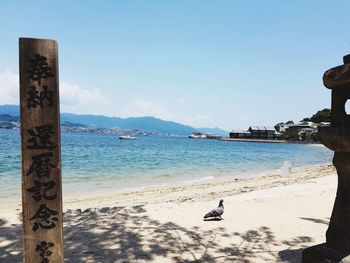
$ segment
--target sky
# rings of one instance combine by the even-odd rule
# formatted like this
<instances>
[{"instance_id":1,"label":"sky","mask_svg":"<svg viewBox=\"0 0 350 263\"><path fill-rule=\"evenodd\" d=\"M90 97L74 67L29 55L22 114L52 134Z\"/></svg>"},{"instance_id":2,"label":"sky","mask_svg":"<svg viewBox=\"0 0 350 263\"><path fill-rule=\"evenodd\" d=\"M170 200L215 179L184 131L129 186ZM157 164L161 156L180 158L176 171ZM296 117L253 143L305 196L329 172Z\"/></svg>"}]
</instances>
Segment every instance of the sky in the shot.
<instances>
[{"instance_id":1,"label":"sky","mask_svg":"<svg viewBox=\"0 0 350 263\"><path fill-rule=\"evenodd\" d=\"M84 114L99 114L122 117L139 116L153 116L166 120L170 120L197 127L219 127L227 130L246 129L252 125L273 125L290 120L297 122L305 117L309 117L319 110L330 106L330 91L323 86L322 77L325 70L342 64L342 57L350 52L350 1L306 1L302 0L284 1L273 0L221 1L192 0L102 1L77 0L73 1L25 1L1 0L0 5L0 104L19 104L18 65L18 37L48 38L57 40L59 49L59 63L61 111Z\"/></svg>"}]
</instances>

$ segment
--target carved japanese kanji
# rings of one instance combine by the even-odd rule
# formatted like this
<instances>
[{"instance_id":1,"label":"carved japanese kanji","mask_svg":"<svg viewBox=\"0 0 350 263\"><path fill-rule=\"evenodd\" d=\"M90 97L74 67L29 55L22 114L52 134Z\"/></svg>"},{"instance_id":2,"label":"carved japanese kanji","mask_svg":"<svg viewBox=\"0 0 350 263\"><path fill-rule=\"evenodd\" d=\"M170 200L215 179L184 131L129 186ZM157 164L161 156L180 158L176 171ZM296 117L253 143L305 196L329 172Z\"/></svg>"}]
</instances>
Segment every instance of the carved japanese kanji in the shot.
<instances>
[{"instance_id":1,"label":"carved japanese kanji","mask_svg":"<svg viewBox=\"0 0 350 263\"><path fill-rule=\"evenodd\" d=\"M41 258L41 259L40 263L49 263L50 261L49 259L52 254L51 248L54 247L54 243L51 242L41 241L40 244L37 245L35 250L39 255Z\"/></svg>"},{"instance_id":2,"label":"carved japanese kanji","mask_svg":"<svg viewBox=\"0 0 350 263\"><path fill-rule=\"evenodd\" d=\"M29 67L27 71L28 77L30 79L34 81L37 81L40 86L41 84L42 79L46 79L52 77L54 77L54 73L53 75L52 70L49 66L47 62L47 58L46 57L39 54L36 54L34 58L30 59Z\"/></svg>"},{"instance_id":3,"label":"carved japanese kanji","mask_svg":"<svg viewBox=\"0 0 350 263\"><path fill-rule=\"evenodd\" d=\"M49 194L50 190L54 189L54 188L56 184L54 181L43 182L37 181L39 180L34 180L34 186L31 187L26 190L31 193L32 193L32 197L37 201L39 201L43 199L48 200L53 200L57 198L57 194L55 193Z\"/></svg>"},{"instance_id":4,"label":"carved japanese kanji","mask_svg":"<svg viewBox=\"0 0 350 263\"><path fill-rule=\"evenodd\" d=\"M58 263L64 263L63 250L63 228L61 166L60 137L58 72L57 44L54 40L31 39L20 39L20 104L22 168L22 205L24 245L23 263L30 263L34 262L43 263L53 262Z\"/></svg>"},{"instance_id":5,"label":"carved japanese kanji","mask_svg":"<svg viewBox=\"0 0 350 263\"><path fill-rule=\"evenodd\" d=\"M51 138L54 133L53 127L50 123L45 125L39 126L35 126L34 129L28 129L27 131L31 136L28 140L28 144L27 148L30 149L46 149L51 150L55 148L56 147L55 143L53 143Z\"/></svg>"},{"instance_id":6,"label":"carved japanese kanji","mask_svg":"<svg viewBox=\"0 0 350 263\"><path fill-rule=\"evenodd\" d=\"M48 208L45 204L41 204L39 208L32 218L28 219L34 222L33 225L33 231L37 231L39 227L45 229L50 229L55 227L56 225L56 221L58 221L58 212Z\"/></svg>"}]
</instances>

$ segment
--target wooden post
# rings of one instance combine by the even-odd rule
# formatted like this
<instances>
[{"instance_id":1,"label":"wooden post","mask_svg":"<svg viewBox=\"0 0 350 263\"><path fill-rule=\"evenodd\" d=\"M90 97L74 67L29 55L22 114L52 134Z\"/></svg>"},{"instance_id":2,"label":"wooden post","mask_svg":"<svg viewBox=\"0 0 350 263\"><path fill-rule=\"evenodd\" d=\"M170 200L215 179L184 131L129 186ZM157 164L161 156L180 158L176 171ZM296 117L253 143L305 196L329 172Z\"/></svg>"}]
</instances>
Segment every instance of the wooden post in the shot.
<instances>
[{"instance_id":1,"label":"wooden post","mask_svg":"<svg viewBox=\"0 0 350 263\"><path fill-rule=\"evenodd\" d=\"M50 262L63 263L63 229L61 168L60 139L58 63L57 42L52 40L25 38L19 38L20 86L21 143L22 159L22 196L24 247L24 263L45 263Z\"/></svg>"}]
</instances>

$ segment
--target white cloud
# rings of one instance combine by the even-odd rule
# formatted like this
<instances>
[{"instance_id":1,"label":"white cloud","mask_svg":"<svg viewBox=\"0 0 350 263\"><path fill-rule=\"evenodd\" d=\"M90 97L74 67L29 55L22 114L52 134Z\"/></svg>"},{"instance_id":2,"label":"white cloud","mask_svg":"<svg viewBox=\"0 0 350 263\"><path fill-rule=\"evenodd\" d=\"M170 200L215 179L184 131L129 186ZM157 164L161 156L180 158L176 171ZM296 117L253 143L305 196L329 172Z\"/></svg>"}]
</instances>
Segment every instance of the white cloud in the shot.
<instances>
[{"instance_id":1,"label":"white cloud","mask_svg":"<svg viewBox=\"0 0 350 263\"><path fill-rule=\"evenodd\" d=\"M189 112L176 111L176 112L164 109L157 104L151 101L139 99L132 102L123 113L123 117L131 117L136 116L134 117L147 116L152 116L160 118L164 120L170 120L195 127L207 127L211 126L210 123L211 119L212 119L210 114L192 114ZM177 102L181 104L180 100Z\"/></svg>"},{"instance_id":2,"label":"white cloud","mask_svg":"<svg viewBox=\"0 0 350 263\"><path fill-rule=\"evenodd\" d=\"M111 102L102 95L99 89L86 89L82 88L78 85L66 82L62 82L60 85L60 97L61 111L65 112L80 113L96 113L105 114L112 108L107 106ZM174 114L170 111L151 101L141 99L137 99L130 103L123 112L123 116L152 116L167 120L171 120L196 126L202 126L207 125L211 118L211 116L207 114L199 114L193 115L188 112L184 115L180 113L182 111L177 112ZM7 70L7 71L0 73L0 104L19 104L19 75ZM176 100L179 105L183 105L185 101L182 97ZM117 113L110 112L111 116Z\"/></svg>"},{"instance_id":3,"label":"white cloud","mask_svg":"<svg viewBox=\"0 0 350 263\"><path fill-rule=\"evenodd\" d=\"M106 99L102 95L99 89L95 89L91 90L81 88L79 85L63 82L60 86L60 102L63 109L67 109L72 110L76 112L85 111L86 106L90 111L92 110L91 106L97 105L106 101Z\"/></svg>"},{"instance_id":4,"label":"white cloud","mask_svg":"<svg viewBox=\"0 0 350 263\"><path fill-rule=\"evenodd\" d=\"M124 114L127 116L152 116L168 120L173 118L173 115L167 112L163 109L154 103L153 102L139 99L131 103L130 107L126 110L125 109Z\"/></svg>"},{"instance_id":5,"label":"white cloud","mask_svg":"<svg viewBox=\"0 0 350 263\"><path fill-rule=\"evenodd\" d=\"M5 72L1 73L0 74L0 104L19 104L19 75L15 74L10 71L6 70Z\"/></svg>"},{"instance_id":6,"label":"white cloud","mask_svg":"<svg viewBox=\"0 0 350 263\"><path fill-rule=\"evenodd\" d=\"M90 112L94 109L90 107L96 105L103 103L107 101L101 94L100 90L96 89L90 90L81 88L80 86L72 83L63 82L60 86L60 102L62 110L80 113L81 112ZM4 72L0 73L0 104L19 104L19 75L7 70Z\"/></svg>"}]
</instances>

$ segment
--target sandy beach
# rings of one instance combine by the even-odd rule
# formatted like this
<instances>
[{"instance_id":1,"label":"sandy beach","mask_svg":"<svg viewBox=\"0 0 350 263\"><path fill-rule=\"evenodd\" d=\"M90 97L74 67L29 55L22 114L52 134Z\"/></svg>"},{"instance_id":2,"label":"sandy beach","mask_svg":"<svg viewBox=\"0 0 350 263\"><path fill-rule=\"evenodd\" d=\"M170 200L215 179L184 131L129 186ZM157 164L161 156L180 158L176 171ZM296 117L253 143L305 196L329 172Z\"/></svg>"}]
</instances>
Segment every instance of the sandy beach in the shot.
<instances>
[{"instance_id":1,"label":"sandy beach","mask_svg":"<svg viewBox=\"0 0 350 263\"><path fill-rule=\"evenodd\" d=\"M97 194L71 195L64 196L64 228L65 262L300 262L302 249L325 241L325 235L334 201L337 183L337 178L333 166L325 165L297 169L288 177L281 177L278 173L259 178L232 180L214 180L203 183L156 187L151 187L122 192L106 192ZM22 236L19 212L21 208L20 204L9 202L0 206L0 262L22 262ZM224 199L225 212L222 220L203 221L203 215L217 206L220 199Z\"/></svg>"}]
</instances>

